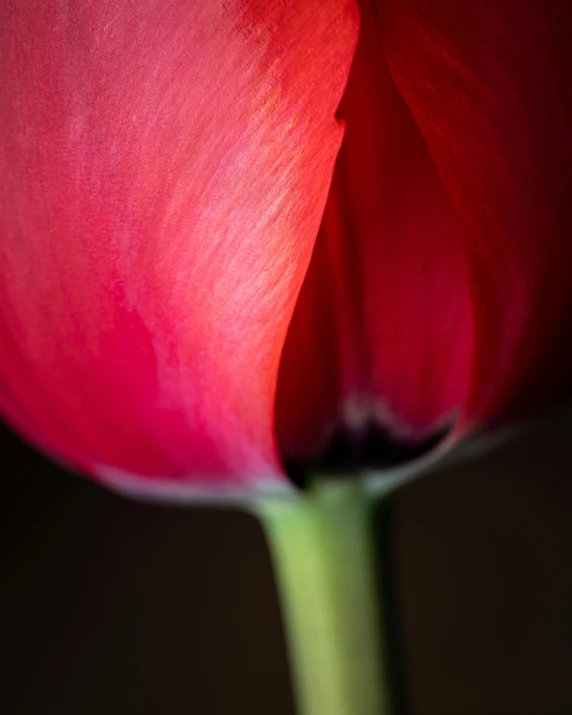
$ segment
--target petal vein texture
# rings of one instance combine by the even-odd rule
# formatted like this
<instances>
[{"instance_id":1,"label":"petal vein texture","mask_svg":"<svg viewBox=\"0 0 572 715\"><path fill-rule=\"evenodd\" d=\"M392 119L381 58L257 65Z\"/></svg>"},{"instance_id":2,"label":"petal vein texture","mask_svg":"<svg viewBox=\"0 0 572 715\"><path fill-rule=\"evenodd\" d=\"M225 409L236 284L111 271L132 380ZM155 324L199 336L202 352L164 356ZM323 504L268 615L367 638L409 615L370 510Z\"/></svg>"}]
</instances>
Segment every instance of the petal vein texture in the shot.
<instances>
[{"instance_id":1,"label":"petal vein texture","mask_svg":"<svg viewBox=\"0 0 572 715\"><path fill-rule=\"evenodd\" d=\"M0 64L3 69L0 114L0 406L5 417L30 439L67 464L102 479L116 472L159 483L163 480L207 488L239 488L283 478L275 444L273 410L276 375L285 333L315 241L343 131L335 116L355 46L358 17L353 2L234 0L223 2L86 0L82 2L32 0L24 3L0 2Z\"/></svg>"}]
</instances>

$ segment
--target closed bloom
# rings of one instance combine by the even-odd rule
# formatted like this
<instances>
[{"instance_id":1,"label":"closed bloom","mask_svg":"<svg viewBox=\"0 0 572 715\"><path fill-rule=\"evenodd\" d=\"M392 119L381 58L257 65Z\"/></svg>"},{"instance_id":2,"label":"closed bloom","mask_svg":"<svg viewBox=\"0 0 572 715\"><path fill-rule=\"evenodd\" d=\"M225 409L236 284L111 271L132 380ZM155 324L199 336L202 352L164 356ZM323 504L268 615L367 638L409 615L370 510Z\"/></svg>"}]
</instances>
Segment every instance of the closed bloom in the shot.
<instances>
[{"instance_id":1,"label":"closed bloom","mask_svg":"<svg viewBox=\"0 0 572 715\"><path fill-rule=\"evenodd\" d=\"M0 413L29 440L60 461L115 488L178 497L221 496L290 488L284 464L319 465L344 436L344 460L368 459L373 441L380 465L432 445L446 431L451 445L483 423L514 416L549 399L566 379L572 294L571 186L572 100L567 74L571 58L568 4L557 0L363 0L324 0L132 1L0 0Z\"/></svg>"}]
</instances>

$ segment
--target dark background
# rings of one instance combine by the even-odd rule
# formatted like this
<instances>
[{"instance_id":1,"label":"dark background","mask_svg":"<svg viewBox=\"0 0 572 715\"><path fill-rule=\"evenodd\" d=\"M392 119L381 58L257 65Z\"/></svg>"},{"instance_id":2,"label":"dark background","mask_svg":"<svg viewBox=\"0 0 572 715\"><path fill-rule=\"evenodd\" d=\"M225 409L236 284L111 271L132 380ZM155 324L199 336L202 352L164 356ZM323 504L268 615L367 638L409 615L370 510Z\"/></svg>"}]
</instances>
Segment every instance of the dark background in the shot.
<instances>
[{"instance_id":1,"label":"dark background","mask_svg":"<svg viewBox=\"0 0 572 715\"><path fill-rule=\"evenodd\" d=\"M4 429L0 435L3 492L1 508L0 670L2 711L14 715L214 715L230 713L294 715L281 624L266 546L256 522L247 515L224 509L176 509L130 502L53 466ZM572 410L567 409L544 420L531 432L474 461L450 466L402 489L394 503L397 588L403 622L405 661L412 715L563 715L572 711Z\"/></svg>"}]
</instances>

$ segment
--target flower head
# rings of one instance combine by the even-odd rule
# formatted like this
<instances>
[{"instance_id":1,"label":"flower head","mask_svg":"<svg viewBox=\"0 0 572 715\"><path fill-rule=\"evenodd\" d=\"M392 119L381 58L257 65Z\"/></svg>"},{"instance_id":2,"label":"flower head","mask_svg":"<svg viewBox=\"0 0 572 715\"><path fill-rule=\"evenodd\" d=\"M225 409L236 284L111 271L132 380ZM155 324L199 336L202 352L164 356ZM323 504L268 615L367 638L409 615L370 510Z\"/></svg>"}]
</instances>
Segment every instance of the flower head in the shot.
<instances>
[{"instance_id":1,"label":"flower head","mask_svg":"<svg viewBox=\"0 0 572 715\"><path fill-rule=\"evenodd\" d=\"M523 393L546 394L545 370L564 349L565 321L570 321L572 248L568 237L572 101L566 79L568 44L563 29L566 10L559 2L389 0L361 4L361 29L357 52L358 9L352 0L310 1L231 0L227 2L68 2L1 3L0 61L4 69L0 125L0 412L24 435L58 459L111 485L176 495L232 494L287 485L283 459L316 463L339 428L354 436L360 452L371 427L402 443L423 444L454 424L454 440L491 417L518 407Z\"/></svg>"}]
</instances>

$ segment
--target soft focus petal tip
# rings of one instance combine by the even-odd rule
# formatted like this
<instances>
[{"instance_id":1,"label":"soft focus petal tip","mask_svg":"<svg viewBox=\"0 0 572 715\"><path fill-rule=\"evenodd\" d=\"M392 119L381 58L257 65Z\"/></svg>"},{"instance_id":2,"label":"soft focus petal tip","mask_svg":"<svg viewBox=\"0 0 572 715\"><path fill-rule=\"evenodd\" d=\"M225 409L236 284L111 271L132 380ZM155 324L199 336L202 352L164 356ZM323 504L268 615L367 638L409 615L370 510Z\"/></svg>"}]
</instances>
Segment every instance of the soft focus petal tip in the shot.
<instances>
[{"instance_id":1,"label":"soft focus petal tip","mask_svg":"<svg viewBox=\"0 0 572 715\"><path fill-rule=\"evenodd\" d=\"M142 501L150 501L182 506L190 504L209 506L227 506L250 505L257 500L266 499L287 499L296 497L297 489L287 480L283 479L282 474L275 475L271 478L259 478L254 485L250 480L230 480L226 479L216 482L211 478L198 479L194 474L192 480L143 479L138 475L113 468L99 465L94 468L94 478L97 482L115 492L127 497Z\"/></svg>"}]
</instances>

